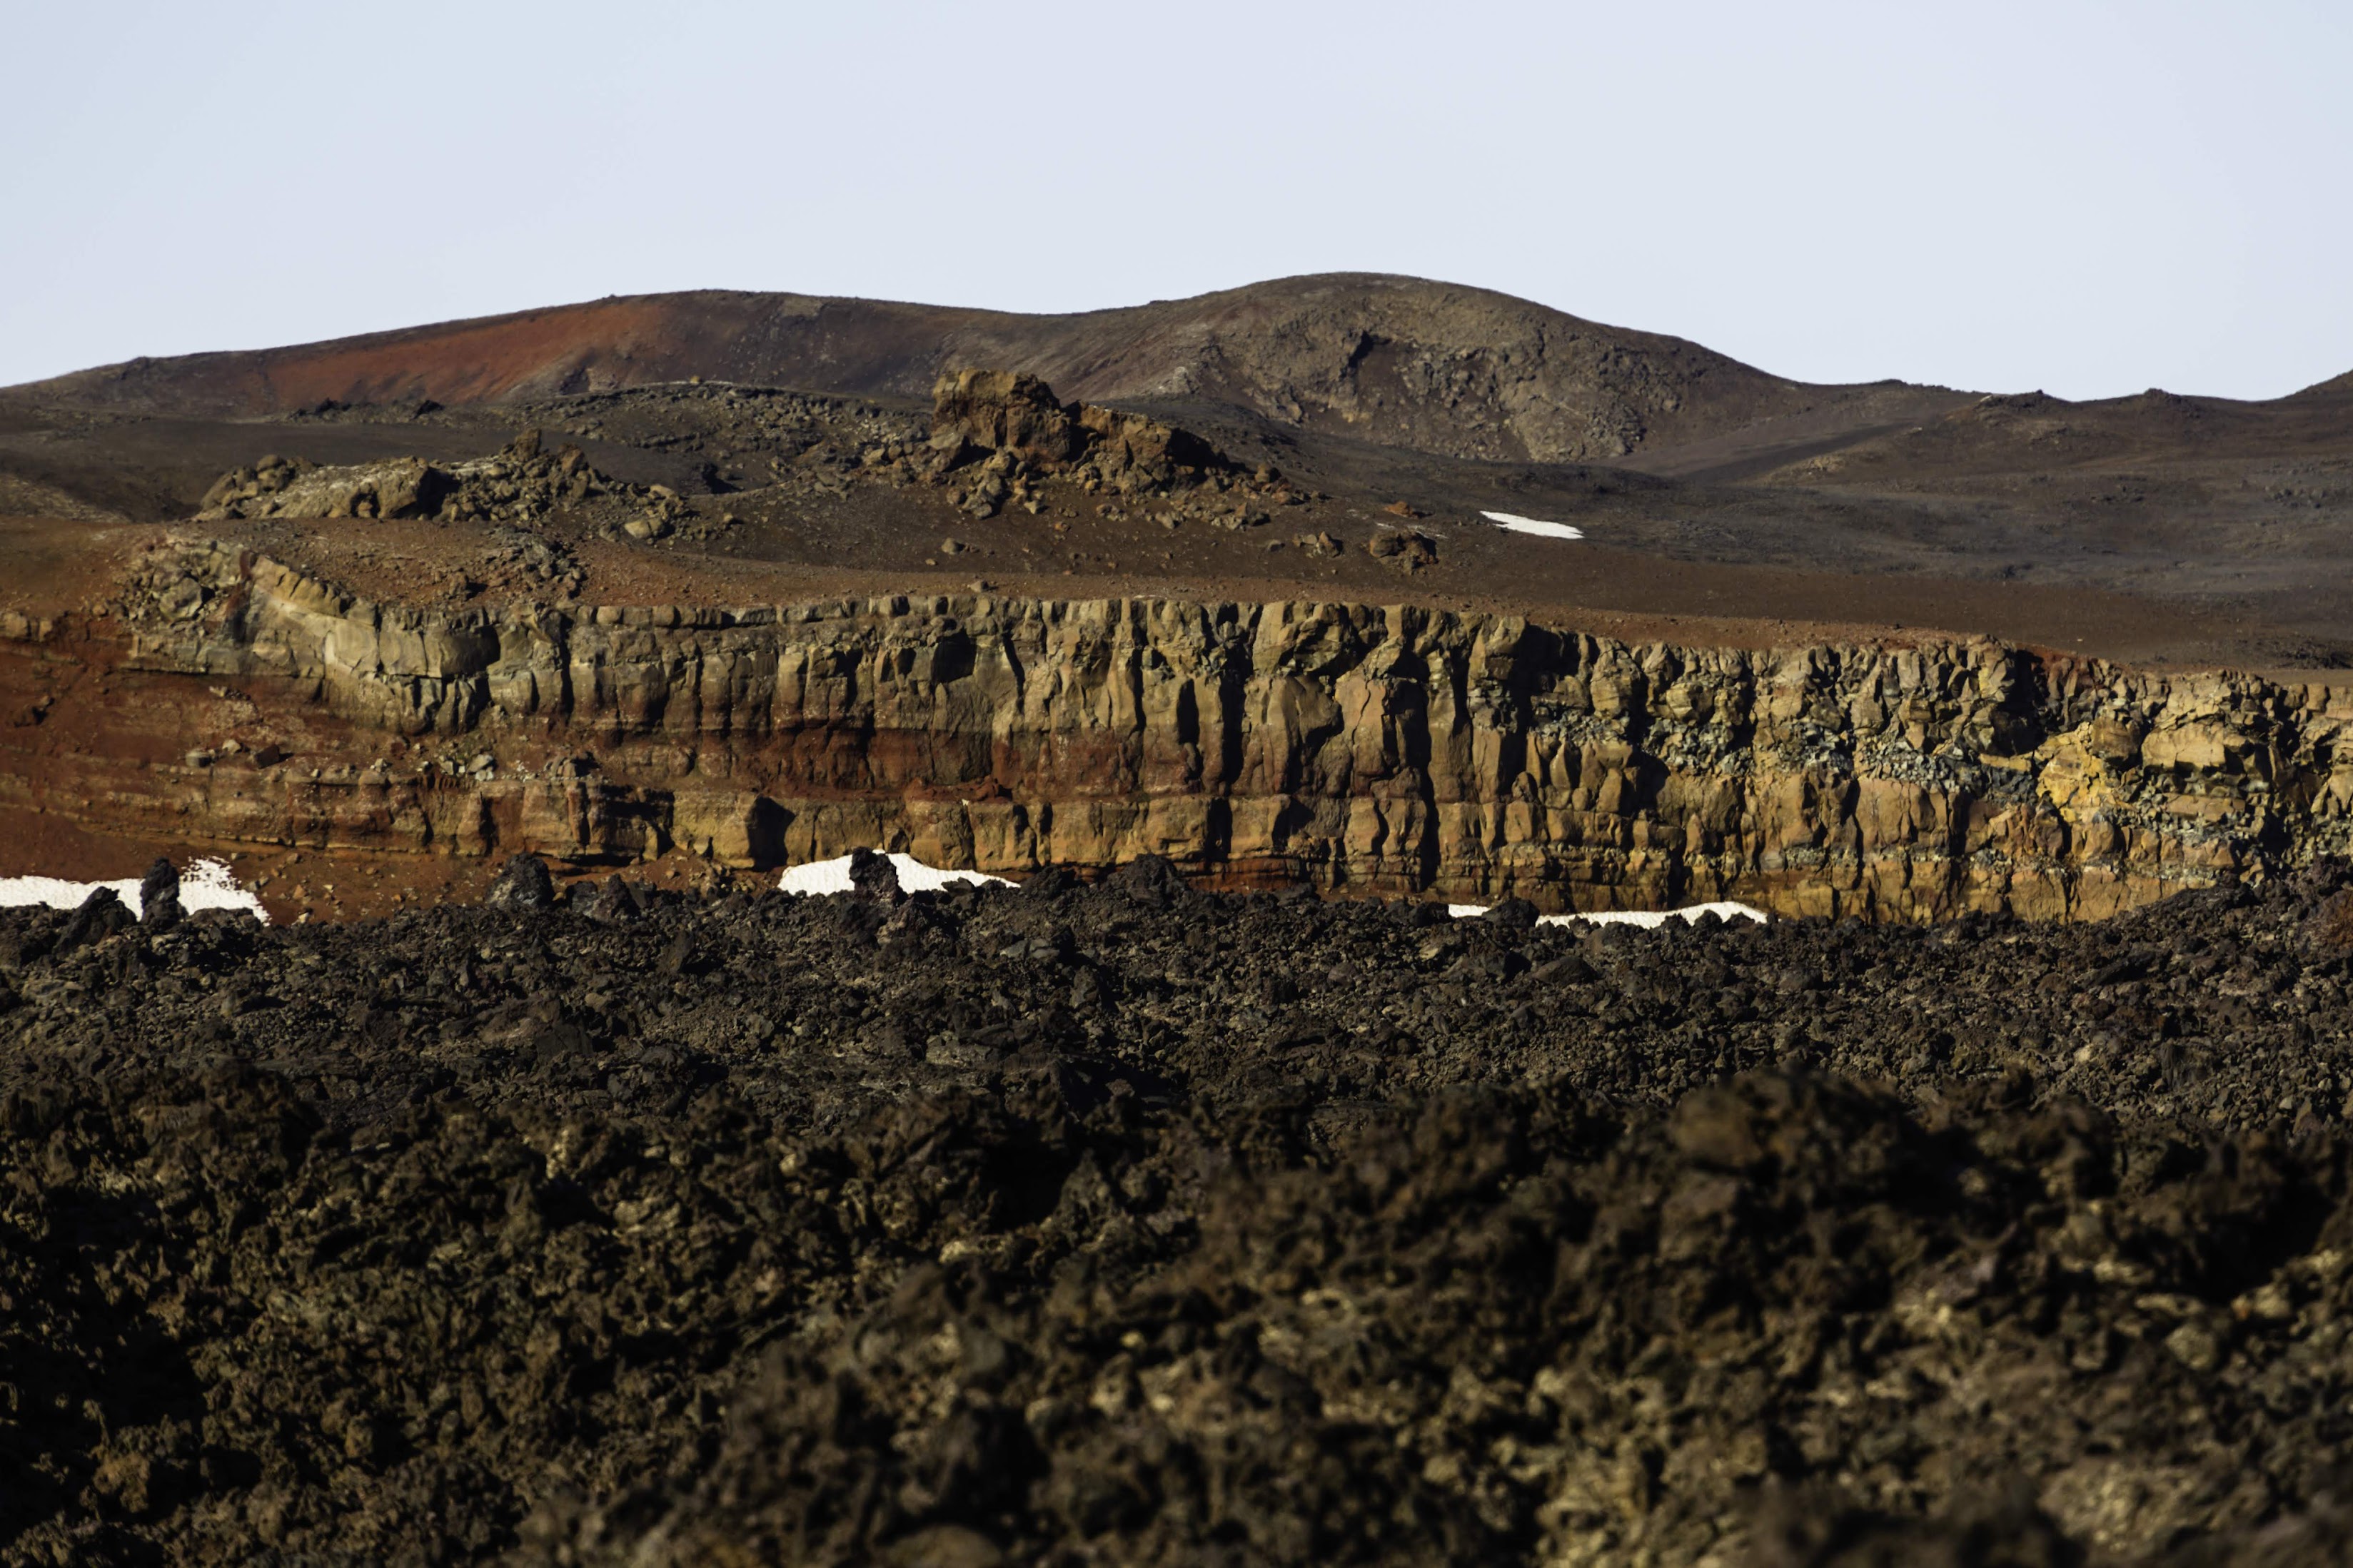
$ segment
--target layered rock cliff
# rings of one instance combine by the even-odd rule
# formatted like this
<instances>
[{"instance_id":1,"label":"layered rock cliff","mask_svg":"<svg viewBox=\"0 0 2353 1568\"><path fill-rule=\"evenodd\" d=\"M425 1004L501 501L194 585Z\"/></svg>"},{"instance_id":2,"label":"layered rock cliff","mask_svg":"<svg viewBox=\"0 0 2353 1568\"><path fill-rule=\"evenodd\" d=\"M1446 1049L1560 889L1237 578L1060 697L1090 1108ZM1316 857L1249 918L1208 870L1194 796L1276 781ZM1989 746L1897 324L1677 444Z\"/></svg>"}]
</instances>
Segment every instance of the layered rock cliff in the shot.
<instances>
[{"instance_id":1,"label":"layered rock cliff","mask_svg":"<svg viewBox=\"0 0 2353 1568\"><path fill-rule=\"evenodd\" d=\"M776 865L873 845L994 871L1107 866L1149 851L1206 878L1487 900L1517 893L1548 909L1644 907L1731 896L1786 912L1920 920L1982 909L2073 919L2353 848L2353 690L2280 686L2242 675L2147 673L1977 642L1762 650L1628 644L1503 617L1396 606L941 596L711 609L530 605L457 616L369 603L263 556L185 540L153 552L120 613L102 624L0 622L16 658L107 661L126 678L198 683L241 704L173 758L85 757L9 770L5 787L65 819L228 839L480 854L526 847L580 861L629 860L681 846L743 865Z\"/></svg>"}]
</instances>

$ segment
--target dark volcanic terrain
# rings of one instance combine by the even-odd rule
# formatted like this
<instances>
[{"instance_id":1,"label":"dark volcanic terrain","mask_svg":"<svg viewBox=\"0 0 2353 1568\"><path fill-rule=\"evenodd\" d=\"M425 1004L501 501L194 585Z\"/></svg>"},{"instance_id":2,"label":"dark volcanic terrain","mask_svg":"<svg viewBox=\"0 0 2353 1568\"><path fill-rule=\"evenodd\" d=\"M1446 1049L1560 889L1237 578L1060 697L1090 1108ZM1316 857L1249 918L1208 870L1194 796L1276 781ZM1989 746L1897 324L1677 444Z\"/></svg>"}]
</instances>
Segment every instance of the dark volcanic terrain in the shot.
<instances>
[{"instance_id":1,"label":"dark volcanic terrain","mask_svg":"<svg viewBox=\"0 0 2353 1568\"><path fill-rule=\"evenodd\" d=\"M143 926L107 893L77 910L0 909L0 1564L1414 1564L2280 1568L2353 1561L2348 1335L2353 1331L2353 381L2253 405L2154 393L2104 402L1789 382L1687 343L1419 280L1338 275L1066 318L722 292L621 300L289 349L132 363L0 392L0 876L133 877L159 853L221 855L278 922L179 913L168 864L150 873ZM907 896L870 853L841 897L774 893L776 868L879 848L1021 879ZM1544 924L1542 911L1654 909L1708 898L1751 901L1770 923Z\"/></svg>"},{"instance_id":2,"label":"dark volcanic terrain","mask_svg":"<svg viewBox=\"0 0 2353 1568\"><path fill-rule=\"evenodd\" d=\"M139 928L116 909L0 914L0 1563L2327 1563L2347 1550L2345 1336L2353 1318L2349 877L2334 864L2269 889L2190 894L2112 921L2057 929L1979 918L1939 930L1806 921L1572 932L1513 904L1470 921L1419 905L1204 895L1147 859L1090 889L1053 873L1020 889L817 898L582 884L555 908L527 861L502 878L493 904L301 931L213 917Z\"/></svg>"}]
</instances>

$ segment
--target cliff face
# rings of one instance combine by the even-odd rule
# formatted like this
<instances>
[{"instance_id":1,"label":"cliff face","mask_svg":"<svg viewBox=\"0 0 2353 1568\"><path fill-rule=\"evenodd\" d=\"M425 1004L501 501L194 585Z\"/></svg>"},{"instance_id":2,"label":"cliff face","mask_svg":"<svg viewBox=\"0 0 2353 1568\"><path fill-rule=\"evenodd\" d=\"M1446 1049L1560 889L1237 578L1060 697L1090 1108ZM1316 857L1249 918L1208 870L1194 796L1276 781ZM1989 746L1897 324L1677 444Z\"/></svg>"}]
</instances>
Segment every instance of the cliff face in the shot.
<instances>
[{"instance_id":1,"label":"cliff face","mask_svg":"<svg viewBox=\"0 0 2353 1568\"><path fill-rule=\"evenodd\" d=\"M1100 868L1150 851L1212 879L1311 879L1329 888L1486 900L1518 893L1548 909L1641 907L1731 896L1784 911L1913 920L2003 908L2034 918L2081 918L2353 847L2353 693L2212 674L2166 677L1974 643L1769 651L1629 645L1499 617L1370 605L1019 600L982 595L734 608L528 606L454 617L364 602L267 559L198 542L151 555L110 632L0 620L18 659L106 661L121 679L229 693L239 705L227 721L189 713L181 755L62 757L10 768L1 786L69 820L233 839L628 861L679 844L738 864L774 865L879 845L944 864L1017 873L1052 862Z\"/></svg>"}]
</instances>

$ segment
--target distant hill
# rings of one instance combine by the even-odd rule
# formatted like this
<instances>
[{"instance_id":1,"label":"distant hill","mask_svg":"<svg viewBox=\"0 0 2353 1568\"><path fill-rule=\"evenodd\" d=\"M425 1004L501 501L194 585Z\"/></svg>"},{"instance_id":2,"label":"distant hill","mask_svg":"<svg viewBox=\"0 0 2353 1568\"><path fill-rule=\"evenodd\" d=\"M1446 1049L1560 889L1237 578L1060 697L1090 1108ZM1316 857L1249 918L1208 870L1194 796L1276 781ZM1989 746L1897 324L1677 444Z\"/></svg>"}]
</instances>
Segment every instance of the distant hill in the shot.
<instances>
[{"instance_id":1,"label":"distant hill","mask_svg":"<svg viewBox=\"0 0 2353 1568\"><path fill-rule=\"evenodd\" d=\"M628 297L277 349L135 360L16 389L20 393L154 413L216 417L279 413L317 403L501 402L701 377L853 395L923 396L942 367L985 365L1033 371L1067 395L1100 402L1228 403L1279 423L1437 455L1512 460L1610 462L1693 445L1743 448L1736 433L1762 425L1809 442L1943 407L1951 395L1900 386L1828 388L1784 380L1681 339L1606 326L1492 291L1391 276L1341 274L1282 279L1176 301L1067 315L1039 315L787 294L712 291Z\"/></svg>"}]
</instances>

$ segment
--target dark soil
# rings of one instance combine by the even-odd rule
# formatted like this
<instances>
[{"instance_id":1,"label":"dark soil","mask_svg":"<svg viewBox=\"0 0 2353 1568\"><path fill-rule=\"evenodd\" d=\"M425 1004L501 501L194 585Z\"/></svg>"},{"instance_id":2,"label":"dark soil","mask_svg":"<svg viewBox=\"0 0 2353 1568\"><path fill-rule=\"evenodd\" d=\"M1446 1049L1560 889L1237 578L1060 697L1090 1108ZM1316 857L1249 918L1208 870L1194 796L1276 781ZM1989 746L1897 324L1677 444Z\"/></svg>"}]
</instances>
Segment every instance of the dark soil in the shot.
<instances>
[{"instance_id":1,"label":"dark soil","mask_svg":"<svg viewBox=\"0 0 2353 1568\"><path fill-rule=\"evenodd\" d=\"M1050 873L1020 889L808 900L607 889L546 908L543 880L502 879L494 903L346 927L269 928L212 917L142 930L119 913L0 912L0 1563L2297 1563L2344 1561L2353 1267L2348 874L2182 898L2102 926L1530 928L1525 905L1460 922L1427 907L1198 895L1148 861L1090 889Z\"/></svg>"}]
</instances>

